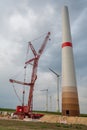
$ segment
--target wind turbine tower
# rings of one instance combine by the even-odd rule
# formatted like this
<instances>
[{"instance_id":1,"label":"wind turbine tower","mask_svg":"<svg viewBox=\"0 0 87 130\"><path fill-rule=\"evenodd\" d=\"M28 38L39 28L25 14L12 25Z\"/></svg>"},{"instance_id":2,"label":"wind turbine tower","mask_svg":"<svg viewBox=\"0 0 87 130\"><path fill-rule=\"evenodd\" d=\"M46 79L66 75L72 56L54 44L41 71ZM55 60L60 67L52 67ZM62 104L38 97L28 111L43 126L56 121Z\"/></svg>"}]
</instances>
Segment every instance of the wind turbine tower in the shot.
<instances>
[{"instance_id":1,"label":"wind turbine tower","mask_svg":"<svg viewBox=\"0 0 87 130\"><path fill-rule=\"evenodd\" d=\"M64 6L62 12L62 115L67 116L79 116L80 112L79 111L79 106L78 95L77 88L76 79L75 68L74 64L73 49L71 34L70 27L69 17L68 8L67 6Z\"/></svg>"}]
</instances>

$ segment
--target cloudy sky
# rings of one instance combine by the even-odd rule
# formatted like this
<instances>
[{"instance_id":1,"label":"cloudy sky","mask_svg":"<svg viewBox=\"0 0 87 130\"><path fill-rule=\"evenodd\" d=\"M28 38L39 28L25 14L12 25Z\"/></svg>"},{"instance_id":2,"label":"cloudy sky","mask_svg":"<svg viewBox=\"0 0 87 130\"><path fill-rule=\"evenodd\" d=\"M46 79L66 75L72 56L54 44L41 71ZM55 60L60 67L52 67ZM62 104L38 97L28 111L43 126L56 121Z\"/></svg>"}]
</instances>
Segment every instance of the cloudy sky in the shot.
<instances>
[{"instance_id":1,"label":"cloudy sky","mask_svg":"<svg viewBox=\"0 0 87 130\"><path fill-rule=\"evenodd\" d=\"M74 47L73 48L75 60L76 73L78 90L80 106L80 109L81 113L87 113L87 56L87 45L86 47L87 39L87 35L86 37L87 31L87 16L86 18L87 12L87 0L78 0L80 1L72 0L36 0L0 0L0 107L10 108L14 108L18 105L20 105L20 104L12 86L13 85L9 83L9 78L19 79L23 81L24 73L24 66L27 49L28 41L31 41L37 51L42 43L48 31L52 32L51 33L51 40L49 41L48 42L43 54L40 59L38 69L38 78L35 85L34 98L34 109L42 110L46 110L46 91L39 91L44 89L48 89L48 102L49 110L57 111L56 110L56 99L57 91L56 93L57 80L55 75L51 72L50 72L48 68L50 67L56 72L60 74L61 74L61 51L62 35L61 14L62 6L67 5L69 10L70 18L71 29L73 45ZM22 97L22 95L21 95L23 87L15 84L15 87L19 96ZM31 71L31 66L29 66L28 65L26 79L29 83L28 78L30 81ZM60 88L59 94L60 96L60 110L61 108L61 77L60 80L60 84L59 82ZM26 95L29 95L28 94L28 87L26 87ZM25 103L27 103L27 96L25 98ZM31 53L30 51L30 55L31 57ZM30 58L28 55L28 59Z\"/></svg>"}]
</instances>

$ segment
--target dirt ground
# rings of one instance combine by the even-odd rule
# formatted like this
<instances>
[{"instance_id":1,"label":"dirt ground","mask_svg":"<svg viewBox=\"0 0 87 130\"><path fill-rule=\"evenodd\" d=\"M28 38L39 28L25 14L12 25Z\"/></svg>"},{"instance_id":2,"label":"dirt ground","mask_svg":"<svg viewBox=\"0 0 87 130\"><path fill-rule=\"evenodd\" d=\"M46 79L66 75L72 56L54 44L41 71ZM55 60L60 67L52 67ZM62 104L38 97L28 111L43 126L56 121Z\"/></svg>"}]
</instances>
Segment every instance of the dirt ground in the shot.
<instances>
[{"instance_id":1,"label":"dirt ground","mask_svg":"<svg viewBox=\"0 0 87 130\"><path fill-rule=\"evenodd\" d=\"M87 117L72 117L57 115L49 114L45 114L43 117L38 120L35 119L33 120L29 118L29 119L26 118L23 120L28 121L35 121L42 122L53 123L57 123L70 124L78 124L87 125ZM0 115L0 120L4 119L9 120L14 120L10 117L6 117L8 116L1 117ZM20 120L18 119L13 119L16 120Z\"/></svg>"},{"instance_id":2,"label":"dirt ground","mask_svg":"<svg viewBox=\"0 0 87 130\"><path fill-rule=\"evenodd\" d=\"M56 123L60 123L69 124L80 124L87 125L87 117L70 117L58 115L45 115L39 120L42 122Z\"/></svg>"}]
</instances>

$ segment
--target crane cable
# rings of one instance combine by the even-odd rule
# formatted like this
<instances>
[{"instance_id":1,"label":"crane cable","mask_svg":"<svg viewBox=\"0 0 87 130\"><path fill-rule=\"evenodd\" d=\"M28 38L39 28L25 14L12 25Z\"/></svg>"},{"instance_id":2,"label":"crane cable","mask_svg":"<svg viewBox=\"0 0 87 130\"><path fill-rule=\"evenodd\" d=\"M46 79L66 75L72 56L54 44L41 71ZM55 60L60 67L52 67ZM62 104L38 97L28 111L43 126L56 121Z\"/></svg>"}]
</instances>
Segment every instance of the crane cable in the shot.
<instances>
[{"instance_id":1,"label":"crane cable","mask_svg":"<svg viewBox=\"0 0 87 130\"><path fill-rule=\"evenodd\" d=\"M19 101L22 105L24 105L24 101L25 91L25 84L23 87L23 101L22 101L17 92L15 86L13 82L12 84L13 88L16 95ZM24 67L25 71L24 69L24 83L26 80L26 67ZM26 61L28 56L29 50L29 42L28 45L26 56Z\"/></svg>"},{"instance_id":2,"label":"crane cable","mask_svg":"<svg viewBox=\"0 0 87 130\"><path fill-rule=\"evenodd\" d=\"M23 96L22 105L24 106L25 93L25 85L23 85ZM25 66L24 69L24 84L26 81L26 70L27 66ZM29 42L28 45L26 55L25 61L27 61L29 50Z\"/></svg>"},{"instance_id":3,"label":"crane cable","mask_svg":"<svg viewBox=\"0 0 87 130\"><path fill-rule=\"evenodd\" d=\"M36 38L30 41L32 42L33 40L33 42L36 41L42 37L46 35L46 33L43 33L43 34Z\"/></svg>"},{"instance_id":4,"label":"crane cable","mask_svg":"<svg viewBox=\"0 0 87 130\"><path fill-rule=\"evenodd\" d=\"M13 88L16 95L21 104L24 105L24 101L25 93L25 85L23 85L23 100L21 100L15 88L14 82L13 84ZM28 56L29 52L29 41L28 44L26 56L25 60L27 61ZM39 39L45 35L47 33L45 33L40 36L30 41L35 41ZM27 66L25 66L24 69L24 83L26 80L26 70Z\"/></svg>"},{"instance_id":5,"label":"crane cable","mask_svg":"<svg viewBox=\"0 0 87 130\"><path fill-rule=\"evenodd\" d=\"M16 95L19 101L22 103L22 101L17 93L16 88L15 90L14 82L13 84L13 88Z\"/></svg>"}]
</instances>

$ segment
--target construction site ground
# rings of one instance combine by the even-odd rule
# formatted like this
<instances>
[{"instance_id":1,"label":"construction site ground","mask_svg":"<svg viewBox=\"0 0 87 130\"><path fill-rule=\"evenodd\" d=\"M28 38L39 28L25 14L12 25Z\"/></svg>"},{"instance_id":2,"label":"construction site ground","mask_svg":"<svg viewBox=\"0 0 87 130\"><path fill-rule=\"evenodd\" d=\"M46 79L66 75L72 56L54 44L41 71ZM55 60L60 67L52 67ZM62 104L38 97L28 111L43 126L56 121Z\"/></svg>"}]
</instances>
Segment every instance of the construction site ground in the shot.
<instances>
[{"instance_id":1,"label":"construction site ground","mask_svg":"<svg viewBox=\"0 0 87 130\"><path fill-rule=\"evenodd\" d=\"M56 123L70 124L80 124L87 125L87 117L71 117L67 116L55 115L51 114L53 115L49 114L45 114L40 120L42 122Z\"/></svg>"},{"instance_id":2,"label":"construction site ground","mask_svg":"<svg viewBox=\"0 0 87 130\"><path fill-rule=\"evenodd\" d=\"M40 122L53 123L67 124L79 124L86 125L87 127L87 117L70 117L72 116L68 117L70 116L66 116L51 114L44 114L44 116L39 119L37 119L25 118L22 120L27 121L31 121L38 122L36 121ZM20 120L17 118L6 115L2 116L0 114L0 120L4 120L2 119L7 120Z\"/></svg>"},{"instance_id":3,"label":"construction site ground","mask_svg":"<svg viewBox=\"0 0 87 130\"><path fill-rule=\"evenodd\" d=\"M78 120L74 117L74 118L72 117L68 118L70 117L65 118L67 117L63 117L54 115L45 115L45 116L40 119L41 120L31 119L25 118L24 120L16 119L12 119L9 117L0 117L0 130L21 130L19 129L24 130L37 130L35 129L40 130L77 130L81 129L83 130L87 130L87 125L83 125L82 126L82 122L84 121L86 122L87 119L87 118L85 118L86 120L83 120L83 121L81 120L82 121L81 124L78 124L78 122L74 122ZM83 124L87 124L85 123L83 123ZM78 118L80 119L82 118ZM69 122L66 122L67 121Z\"/></svg>"}]
</instances>

